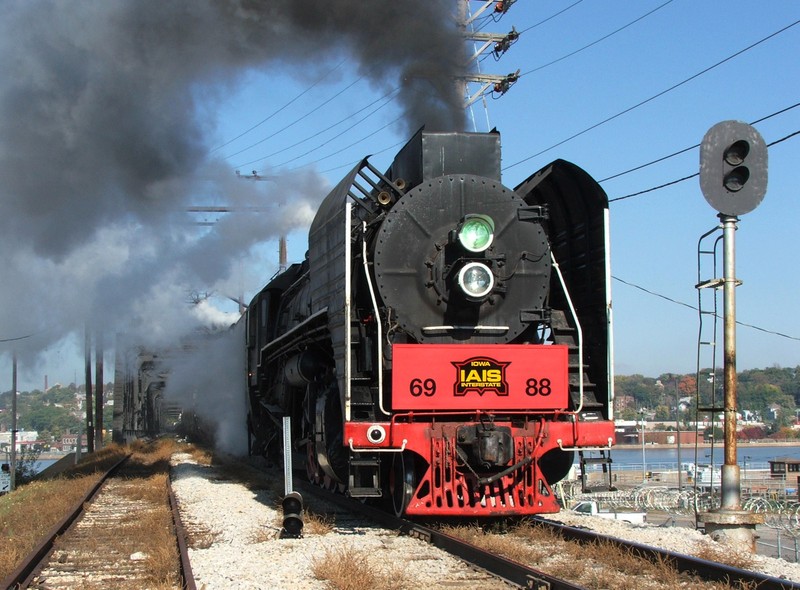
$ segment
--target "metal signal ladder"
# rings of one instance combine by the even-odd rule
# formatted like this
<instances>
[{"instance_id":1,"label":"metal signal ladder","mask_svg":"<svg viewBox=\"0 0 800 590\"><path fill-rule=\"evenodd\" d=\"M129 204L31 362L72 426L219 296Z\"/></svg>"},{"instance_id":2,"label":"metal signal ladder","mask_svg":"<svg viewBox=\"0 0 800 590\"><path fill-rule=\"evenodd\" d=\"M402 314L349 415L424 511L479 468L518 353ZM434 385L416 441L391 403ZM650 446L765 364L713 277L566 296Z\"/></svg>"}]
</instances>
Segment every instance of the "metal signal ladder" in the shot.
<instances>
[{"instance_id":1,"label":"metal signal ladder","mask_svg":"<svg viewBox=\"0 0 800 590\"><path fill-rule=\"evenodd\" d=\"M699 424L700 413L710 412L713 435L716 415L725 410L718 405L724 401L717 394L717 345L719 312L718 299L718 291L724 287L724 278L720 278L718 273L719 247L722 242L722 226L718 225L701 236L698 242L697 282L699 325L697 347L696 386L696 410L695 423ZM715 437L711 438L709 461L713 467L714 459ZM704 242L716 235L711 246L704 246ZM695 444L695 465L698 465L698 446ZM702 399L708 399L708 405L702 405ZM706 278L709 270L712 278Z\"/></svg>"}]
</instances>

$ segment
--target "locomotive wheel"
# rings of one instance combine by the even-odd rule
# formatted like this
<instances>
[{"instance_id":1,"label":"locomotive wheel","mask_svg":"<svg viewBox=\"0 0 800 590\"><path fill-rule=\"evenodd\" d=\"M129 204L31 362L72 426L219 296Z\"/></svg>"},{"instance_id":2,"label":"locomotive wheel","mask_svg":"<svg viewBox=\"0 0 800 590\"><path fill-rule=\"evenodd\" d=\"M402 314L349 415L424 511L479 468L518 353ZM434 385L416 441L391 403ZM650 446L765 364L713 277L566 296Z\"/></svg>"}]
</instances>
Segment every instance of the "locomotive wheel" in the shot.
<instances>
[{"instance_id":1,"label":"locomotive wheel","mask_svg":"<svg viewBox=\"0 0 800 590\"><path fill-rule=\"evenodd\" d=\"M316 457L316 451L313 442L309 442L306 446L307 451L306 462L306 470L310 482L318 485L321 479L321 470Z\"/></svg>"},{"instance_id":2,"label":"locomotive wheel","mask_svg":"<svg viewBox=\"0 0 800 590\"><path fill-rule=\"evenodd\" d=\"M410 503L416 488L416 480L413 457L406 452L402 452L394 454L391 470L389 476L389 482L392 499L392 506L396 516L401 517Z\"/></svg>"}]
</instances>

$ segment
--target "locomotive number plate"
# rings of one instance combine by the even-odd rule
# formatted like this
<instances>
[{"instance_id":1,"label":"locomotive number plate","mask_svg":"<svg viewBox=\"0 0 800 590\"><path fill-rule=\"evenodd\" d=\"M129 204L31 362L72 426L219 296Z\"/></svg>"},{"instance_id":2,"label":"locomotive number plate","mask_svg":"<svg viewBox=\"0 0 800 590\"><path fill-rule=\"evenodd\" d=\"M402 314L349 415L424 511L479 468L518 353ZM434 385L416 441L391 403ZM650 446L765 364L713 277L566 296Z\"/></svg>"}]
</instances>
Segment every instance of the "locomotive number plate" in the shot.
<instances>
[{"instance_id":1,"label":"locomotive number plate","mask_svg":"<svg viewBox=\"0 0 800 590\"><path fill-rule=\"evenodd\" d=\"M500 410L547 410L566 409L568 401L568 348L560 345L499 345L397 344L393 347L392 404L393 410L469 410L473 409Z\"/></svg>"}]
</instances>

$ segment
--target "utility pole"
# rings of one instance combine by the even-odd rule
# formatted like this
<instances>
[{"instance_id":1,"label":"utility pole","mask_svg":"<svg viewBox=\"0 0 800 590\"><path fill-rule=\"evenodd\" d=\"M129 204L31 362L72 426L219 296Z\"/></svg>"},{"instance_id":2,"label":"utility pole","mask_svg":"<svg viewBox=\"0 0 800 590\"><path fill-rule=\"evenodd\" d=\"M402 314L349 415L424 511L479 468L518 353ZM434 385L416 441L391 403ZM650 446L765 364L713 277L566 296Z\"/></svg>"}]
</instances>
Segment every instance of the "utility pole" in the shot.
<instances>
[{"instance_id":1,"label":"utility pole","mask_svg":"<svg viewBox=\"0 0 800 590\"><path fill-rule=\"evenodd\" d=\"M462 79L458 81L462 88L465 109L470 107L479 100L484 100L484 108L487 112L487 127L489 127L488 114L485 98L487 94L500 96L506 93L519 77L519 70L505 74L490 74L480 72L480 56L491 54L498 60L520 36L514 28L506 34L475 31L474 22L490 10L496 15L504 16L517 0L478 0L481 6L473 13L471 9L471 0L458 0L457 15L458 25L466 42L473 41L473 50L467 61L467 72Z\"/></svg>"},{"instance_id":2,"label":"utility pole","mask_svg":"<svg viewBox=\"0 0 800 590\"><path fill-rule=\"evenodd\" d=\"M261 212L269 212L271 208L258 206L244 207L218 206L191 206L186 208L186 212L197 213L220 213L241 212L241 211L258 213ZM279 237L279 247L278 251L279 267L279 272L285 271L287 267L287 239L285 233ZM237 178L244 180L257 181L275 181L275 176L269 176L261 175L254 169L250 175L243 175L237 169L236 174ZM239 300L240 306L240 312L243 312L243 295L240 294ZM215 222L201 222L197 225L213 225Z\"/></svg>"},{"instance_id":3,"label":"utility pole","mask_svg":"<svg viewBox=\"0 0 800 590\"><path fill-rule=\"evenodd\" d=\"M95 381L96 385L95 400L94 442L94 448L99 451L103 445L103 425L104 385L104 337L102 329L95 330Z\"/></svg>"},{"instance_id":4,"label":"utility pole","mask_svg":"<svg viewBox=\"0 0 800 590\"><path fill-rule=\"evenodd\" d=\"M282 234L279 238L279 272L285 271L287 267L287 242L286 235ZM253 170L251 175L241 175L238 170L236 173L237 177L244 180L259 181L270 181L275 179L271 176L263 176L258 174L256 170Z\"/></svg>"},{"instance_id":5,"label":"utility pole","mask_svg":"<svg viewBox=\"0 0 800 590\"><path fill-rule=\"evenodd\" d=\"M676 406L676 431L677 443L678 487L679 491L682 491L682 468L681 445L680 407L680 396L677 384L677 377L671 374L672 382L675 394Z\"/></svg>"},{"instance_id":6,"label":"utility pole","mask_svg":"<svg viewBox=\"0 0 800 590\"><path fill-rule=\"evenodd\" d=\"M17 426L17 360L16 351L14 351L12 357L12 394L11 439L10 462L10 490L14 492L16 484L16 458Z\"/></svg>"},{"instance_id":7,"label":"utility pole","mask_svg":"<svg viewBox=\"0 0 800 590\"><path fill-rule=\"evenodd\" d=\"M91 454L94 450L94 439L92 391L91 354L91 333L88 320L85 325L85 378L86 396L85 400L86 408L86 425L87 451ZM79 433L78 438L78 446L81 446L81 436Z\"/></svg>"}]
</instances>

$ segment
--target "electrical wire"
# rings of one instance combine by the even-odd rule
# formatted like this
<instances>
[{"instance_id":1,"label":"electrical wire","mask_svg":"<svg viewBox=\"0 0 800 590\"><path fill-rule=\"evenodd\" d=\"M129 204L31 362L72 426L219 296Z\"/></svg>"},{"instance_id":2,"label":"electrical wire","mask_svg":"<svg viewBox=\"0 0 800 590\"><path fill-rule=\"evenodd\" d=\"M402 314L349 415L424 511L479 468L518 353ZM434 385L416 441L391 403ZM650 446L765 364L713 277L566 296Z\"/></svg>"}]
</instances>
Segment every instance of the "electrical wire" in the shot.
<instances>
[{"instance_id":1,"label":"electrical wire","mask_svg":"<svg viewBox=\"0 0 800 590\"><path fill-rule=\"evenodd\" d=\"M308 151L307 151L275 166L279 168L285 166L318 150L344 135L351 132L355 127L385 107L392 102L399 92L397 88L395 91L386 96L384 102L366 115L354 123L349 127ZM369 134L364 139L372 136L381 131L398 120L401 116ZM356 144L351 144L351 146L343 147L340 151L347 149Z\"/></svg>"},{"instance_id":2,"label":"electrical wire","mask_svg":"<svg viewBox=\"0 0 800 590\"><path fill-rule=\"evenodd\" d=\"M697 312L698 307L677 300L622 279L612 274L612 279L656 297L660 298L677 305L682 306ZM757 330L768 334L777 336L796 341L800 341L800 337L796 337L779 332L759 327L755 325L742 322L737 320L735 324Z\"/></svg>"},{"instance_id":3,"label":"electrical wire","mask_svg":"<svg viewBox=\"0 0 800 590\"><path fill-rule=\"evenodd\" d=\"M0 339L0 343L3 343L19 341L24 340L30 338L36 334L29 334L27 335L18 337L10 338Z\"/></svg>"},{"instance_id":4,"label":"electrical wire","mask_svg":"<svg viewBox=\"0 0 800 590\"><path fill-rule=\"evenodd\" d=\"M530 156L524 158L503 168L504 171L508 170L543 154L628 113L682 86L737 57L795 26L800 23L799 19L792 23L736 52L708 67L644 100L643 100L576 133Z\"/></svg>"},{"instance_id":5,"label":"electrical wire","mask_svg":"<svg viewBox=\"0 0 800 590\"><path fill-rule=\"evenodd\" d=\"M385 101L381 105L340 133L298 157L302 157L311 153L322 147L328 143L333 139L337 138L351 130L357 125L362 122L373 114L393 101L400 89L396 88L373 101L350 115L352 117L360 113L380 102ZM261 156L250 161L240 164L235 168L241 168L251 164L283 153L306 142L316 138L347 121L347 119L343 119L291 145L266 155ZM298 158L293 158L294 159L277 166L281 166L289 162L293 161Z\"/></svg>"},{"instance_id":6,"label":"electrical wire","mask_svg":"<svg viewBox=\"0 0 800 590\"><path fill-rule=\"evenodd\" d=\"M251 132L277 115L315 87L334 72L340 68L347 60L343 60L320 77L308 87L272 113L262 120L239 134L235 137L212 149L208 154L212 154L247 134Z\"/></svg>"},{"instance_id":7,"label":"electrical wire","mask_svg":"<svg viewBox=\"0 0 800 590\"><path fill-rule=\"evenodd\" d=\"M578 0L568 6L549 16L519 31L518 34L520 35L544 24L566 12L572 8L583 2L583 0ZM499 22L500 18L494 18L490 16L480 18L480 23L477 27L473 26L473 31L480 31L490 22Z\"/></svg>"},{"instance_id":8,"label":"electrical wire","mask_svg":"<svg viewBox=\"0 0 800 590\"><path fill-rule=\"evenodd\" d=\"M638 196L658 190L666 187L671 186L690 179L699 176L699 172L647 189L619 197L609 199L609 203L615 202ZM784 137L767 144L767 147L771 147L796 136L800 135L800 130L788 134ZM699 147L699 143L698 145L693 147Z\"/></svg>"},{"instance_id":9,"label":"electrical wire","mask_svg":"<svg viewBox=\"0 0 800 590\"><path fill-rule=\"evenodd\" d=\"M613 175L597 181L599 184L622 176L649 166L666 160L694 149L700 147L700 143L695 145L679 150L668 155ZM800 102L790 106L756 120L750 123L751 127L759 123L786 112L800 106Z\"/></svg>"},{"instance_id":10,"label":"electrical wire","mask_svg":"<svg viewBox=\"0 0 800 590\"><path fill-rule=\"evenodd\" d=\"M519 75L519 78L538 71L562 61L579 53L611 37L654 13L675 0L668 0L652 10L610 33L580 48L552 61L523 73ZM560 15L581 2L583 0L579 0L560 11L545 19L526 28L519 32L520 37L524 33ZM478 60L481 62L488 58L491 53ZM484 95L492 92L487 90Z\"/></svg>"},{"instance_id":11,"label":"electrical wire","mask_svg":"<svg viewBox=\"0 0 800 590\"><path fill-rule=\"evenodd\" d=\"M349 149L393 125L403 119L403 115L401 115L377 129L347 145L327 155L310 162L306 163L290 170L301 169L318 163L337 155ZM378 152L373 152L372 156L382 153L389 150L398 145L405 143L406 139L401 141ZM355 165L355 163L338 166L325 172L334 170L345 167L351 167Z\"/></svg>"},{"instance_id":12,"label":"electrical wire","mask_svg":"<svg viewBox=\"0 0 800 590\"><path fill-rule=\"evenodd\" d=\"M574 7L581 3L584 0L577 0L577 1L561 10L546 18L534 24L527 27L519 32L520 35L533 29L559 16Z\"/></svg>"},{"instance_id":13,"label":"electrical wire","mask_svg":"<svg viewBox=\"0 0 800 590\"><path fill-rule=\"evenodd\" d=\"M598 39L582 47L552 61L532 69L520 74L520 78L548 67L571 57L611 37L644 19L673 2L675 0L667 0L667 1L641 16Z\"/></svg>"},{"instance_id":14,"label":"electrical wire","mask_svg":"<svg viewBox=\"0 0 800 590\"><path fill-rule=\"evenodd\" d=\"M361 76L335 94L324 101L317 106L286 125L258 141L234 153L226 155L224 159L229 159L233 157L249 150L259 145L294 126L334 100L365 78ZM262 159L258 157L255 161Z\"/></svg>"}]
</instances>

